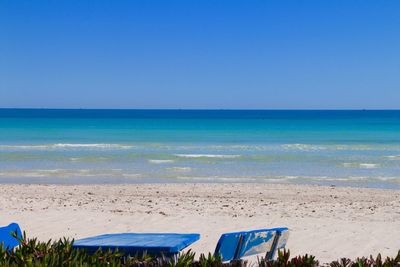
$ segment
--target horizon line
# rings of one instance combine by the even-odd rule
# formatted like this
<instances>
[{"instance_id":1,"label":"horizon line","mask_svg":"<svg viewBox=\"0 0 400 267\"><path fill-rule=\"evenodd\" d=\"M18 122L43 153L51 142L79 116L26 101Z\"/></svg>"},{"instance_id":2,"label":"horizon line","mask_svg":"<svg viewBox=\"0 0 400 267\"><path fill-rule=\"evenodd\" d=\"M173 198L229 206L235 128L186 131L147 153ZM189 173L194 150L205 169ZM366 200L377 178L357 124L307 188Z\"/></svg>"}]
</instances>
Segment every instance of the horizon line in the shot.
<instances>
[{"instance_id":1,"label":"horizon line","mask_svg":"<svg viewBox=\"0 0 400 267\"><path fill-rule=\"evenodd\" d=\"M325 108L274 108L268 109L256 108L252 109L248 108L51 108L45 107L41 108L33 107L0 107L0 110L89 110L87 111L94 110L116 110L114 111L121 110L132 110L149 110L147 111L156 110L184 111L400 111L400 108Z\"/></svg>"}]
</instances>

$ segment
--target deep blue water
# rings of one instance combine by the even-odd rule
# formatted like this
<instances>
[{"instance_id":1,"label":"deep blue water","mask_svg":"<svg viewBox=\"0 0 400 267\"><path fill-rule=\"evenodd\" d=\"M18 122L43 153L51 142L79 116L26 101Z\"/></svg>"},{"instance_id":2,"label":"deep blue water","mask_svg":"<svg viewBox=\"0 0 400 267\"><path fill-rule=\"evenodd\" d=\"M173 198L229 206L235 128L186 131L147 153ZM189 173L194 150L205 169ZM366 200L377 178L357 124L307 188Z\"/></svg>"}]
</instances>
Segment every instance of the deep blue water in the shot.
<instances>
[{"instance_id":1,"label":"deep blue water","mask_svg":"<svg viewBox=\"0 0 400 267\"><path fill-rule=\"evenodd\" d=\"M373 187L400 188L400 111L357 111L235 110L60 110L38 109L0 109L0 182L57 183L127 183L150 182L264 182L328 184Z\"/></svg>"}]
</instances>

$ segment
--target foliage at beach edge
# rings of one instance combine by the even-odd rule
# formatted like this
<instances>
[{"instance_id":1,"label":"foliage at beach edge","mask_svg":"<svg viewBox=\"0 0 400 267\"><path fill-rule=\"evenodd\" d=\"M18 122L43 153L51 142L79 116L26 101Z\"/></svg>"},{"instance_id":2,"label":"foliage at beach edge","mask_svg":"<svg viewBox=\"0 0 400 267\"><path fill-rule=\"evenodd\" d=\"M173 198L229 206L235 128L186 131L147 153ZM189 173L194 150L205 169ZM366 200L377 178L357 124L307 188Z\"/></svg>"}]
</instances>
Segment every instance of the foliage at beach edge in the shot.
<instances>
[{"instance_id":1,"label":"foliage at beach edge","mask_svg":"<svg viewBox=\"0 0 400 267\"><path fill-rule=\"evenodd\" d=\"M6 250L0 243L0 266L9 267L20 266L31 267L80 266L89 266L154 267L317 267L321 266L332 267L400 267L400 250L395 257L388 257L383 259L379 253L377 257L368 257L357 258L353 261L346 258L342 258L329 264L321 264L311 255L307 255L291 257L289 250L284 250L278 251L277 259L273 261L268 261L263 258L258 258L257 262L238 261L234 261L227 263L223 263L221 257L215 256L211 253L207 255L202 254L196 260L195 253L189 250L180 254L175 258L169 258L165 257L155 258L145 254L125 257L120 251L105 251L99 250L93 254L89 254L84 250L78 249L74 249L72 245L74 241L64 238L57 241L40 242L35 238L29 240L24 232L19 245L11 251Z\"/></svg>"}]
</instances>

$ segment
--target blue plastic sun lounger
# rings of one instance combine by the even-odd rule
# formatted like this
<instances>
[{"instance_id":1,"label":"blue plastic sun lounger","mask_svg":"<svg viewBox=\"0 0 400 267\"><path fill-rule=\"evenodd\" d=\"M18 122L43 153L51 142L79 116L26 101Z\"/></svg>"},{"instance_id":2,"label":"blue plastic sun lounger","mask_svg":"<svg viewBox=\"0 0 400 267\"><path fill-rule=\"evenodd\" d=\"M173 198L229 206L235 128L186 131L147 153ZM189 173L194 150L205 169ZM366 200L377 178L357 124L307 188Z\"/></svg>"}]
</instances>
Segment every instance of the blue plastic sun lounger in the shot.
<instances>
[{"instance_id":1,"label":"blue plastic sun lounger","mask_svg":"<svg viewBox=\"0 0 400 267\"><path fill-rule=\"evenodd\" d=\"M127 255L140 255L144 253L157 256L163 255L166 256L172 256L178 254L183 249L200 239L200 234L187 234L165 233L120 233L118 234L107 234L81 239L74 242L73 247L79 249L84 249L88 251L88 253L93 253L99 249L99 248L105 250L109 249L113 250L117 249Z\"/></svg>"},{"instance_id":2,"label":"blue plastic sun lounger","mask_svg":"<svg viewBox=\"0 0 400 267\"><path fill-rule=\"evenodd\" d=\"M13 233L16 233L18 238L22 238L21 230L18 224L14 223L12 223L7 226L3 227L0 227L0 244L2 244L4 249L10 250L19 245L19 241L13 236Z\"/></svg>"},{"instance_id":3,"label":"blue plastic sun lounger","mask_svg":"<svg viewBox=\"0 0 400 267\"><path fill-rule=\"evenodd\" d=\"M277 250L285 247L289 234L288 228L273 228L271 229L264 229L249 231L226 233L221 236L219 240L215 251L215 255L221 255L224 262L234 260L238 260L244 257L265 253L265 260L272 260Z\"/></svg>"}]
</instances>

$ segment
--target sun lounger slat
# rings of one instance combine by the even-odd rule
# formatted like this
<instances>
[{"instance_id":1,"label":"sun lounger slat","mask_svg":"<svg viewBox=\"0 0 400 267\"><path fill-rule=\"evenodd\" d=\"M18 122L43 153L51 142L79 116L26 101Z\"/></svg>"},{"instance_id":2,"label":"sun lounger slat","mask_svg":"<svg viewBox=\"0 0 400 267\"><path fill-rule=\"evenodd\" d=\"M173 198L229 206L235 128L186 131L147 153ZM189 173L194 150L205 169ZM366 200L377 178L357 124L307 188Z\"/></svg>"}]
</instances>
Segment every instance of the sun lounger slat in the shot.
<instances>
[{"instance_id":1,"label":"sun lounger slat","mask_svg":"<svg viewBox=\"0 0 400 267\"><path fill-rule=\"evenodd\" d=\"M133 255L139 253L147 252L149 254L175 254L201 238L199 234L185 234L163 233L120 233L118 234L108 234L86 238L75 241L74 246L75 248L86 249L87 251L92 253L99 249L110 249L114 250L117 249L124 252L124 253Z\"/></svg>"}]
</instances>

